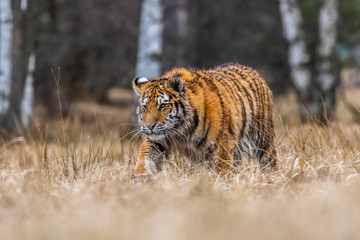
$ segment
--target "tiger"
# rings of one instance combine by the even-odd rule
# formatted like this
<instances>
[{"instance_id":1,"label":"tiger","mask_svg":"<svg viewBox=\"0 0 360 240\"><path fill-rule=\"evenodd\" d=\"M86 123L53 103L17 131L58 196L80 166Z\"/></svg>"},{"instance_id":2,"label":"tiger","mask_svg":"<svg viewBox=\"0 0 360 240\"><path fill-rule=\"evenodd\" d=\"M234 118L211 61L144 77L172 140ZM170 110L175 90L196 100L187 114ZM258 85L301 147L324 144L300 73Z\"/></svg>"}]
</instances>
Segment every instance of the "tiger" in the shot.
<instances>
[{"instance_id":1,"label":"tiger","mask_svg":"<svg viewBox=\"0 0 360 240\"><path fill-rule=\"evenodd\" d=\"M270 88L255 69L235 63L227 63L209 70L178 68L172 69L159 78L151 79L144 77L138 77L133 80L133 88L140 98L137 108L138 121L140 126L140 131L144 137L140 147L138 158L134 170L134 175L147 174L154 174L162 170L164 164L171 154L178 152L180 156L185 156L187 160L192 166L205 163L217 173L228 173L246 155L257 159L261 169L277 169L277 155L275 145L274 123L272 114L273 106L273 97Z\"/></svg>"}]
</instances>

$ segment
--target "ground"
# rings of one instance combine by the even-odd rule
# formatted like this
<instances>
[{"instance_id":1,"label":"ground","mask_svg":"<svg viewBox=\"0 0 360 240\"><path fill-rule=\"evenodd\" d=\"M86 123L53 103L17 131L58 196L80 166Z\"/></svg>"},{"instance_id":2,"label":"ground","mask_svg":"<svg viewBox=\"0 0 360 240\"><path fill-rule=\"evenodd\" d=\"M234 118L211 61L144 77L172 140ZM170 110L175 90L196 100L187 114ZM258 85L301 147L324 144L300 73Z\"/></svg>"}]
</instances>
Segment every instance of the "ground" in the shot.
<instances>
[{"instance_id":1,"label":"ground","mask_svg":"<svg viewBox=\"0 0 360 240\"><path fill-rule=\"evenodd\" d=\"M107 128L101 124L101 115L96 123L84 125L78 118L69 118L63 127L61 122L40 123L23 136L4 140L0 152L0 239L182 239L359 239L360 205L360 125L355 122L340 121L324 127L311 123L300 125L287 114L294 110L286 104L288 100L279 99L275 107L277 140L279 159L279 171L262 173L253 159L244 159L236 172L221 177L203 167L189 168L180 156L171 157L167 169L153 177L135 181L130 177L138 150L138 141L116 130L120 125Z\"/></svg>"}]
</instances>

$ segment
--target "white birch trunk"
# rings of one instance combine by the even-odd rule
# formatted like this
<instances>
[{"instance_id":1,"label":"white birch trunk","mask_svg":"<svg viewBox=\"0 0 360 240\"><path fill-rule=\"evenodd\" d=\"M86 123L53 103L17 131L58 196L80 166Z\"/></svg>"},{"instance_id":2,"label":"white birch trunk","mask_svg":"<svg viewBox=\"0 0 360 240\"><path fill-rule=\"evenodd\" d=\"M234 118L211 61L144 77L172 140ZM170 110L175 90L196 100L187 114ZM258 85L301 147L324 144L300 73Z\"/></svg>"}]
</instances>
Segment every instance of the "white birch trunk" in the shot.
<instances>
[{"instance_id":1,"label":"white birch trunk","mask_svg":"<svg viewBox=\"0 0 360 240\"><path fill-rule=\"evenodd\" d=\"M11 0L1 0L0 3L0 115L4 114L8 110L9 104L9 97L11 77L12 60L11 58L12 54L11 52L12 46L12 42L13 26L12 17Z\"/></svg>"},{"instance_id":2,"label":"white birch trunk","mask_svg":"<svg viewBox=\"0 0 360 240\"><path fill-rule=\"evenodd\" d=\"M21 117L22 123L25 127L30 121L32 114L34 98L33 77L34 69L35 71L35 66L36 58L34 53L31 53L29 58L28 61L27 72L25 80L25 82L23 90L23 96L21 102ZM28 0L21 0L21 9L23 13L27 11Z\"/></svg>"},{"instance_id":3,"label":"white birch trunk","mask_svg":"<svg viewBox=\"0 0 360 240\"><path fill-rule=\"evenodd\" d=\"M140 23L139 39L138 48L136 71L136 76L138 77L143 76L149 78L149 79L159 77L161 69L161 63L160 58L162 54L162 50L163 18L163 4L161 0L144 0L142 7Z\"/></svg>"},{"instance_id":4,"label":"white birch trunk","mask_svg":"<svg viewBox=\"0 0 360 240\"><path fill-rule=\"evenodd\" d=\"M338 16L337 6L338 2L337 0L324 0L323 6L321 7L319 17L319 38L318 57L319 57L317 69L318 69L318 74L317 81L322 91L327 91L334 87L337 83L336 77L332 68L331 59L333 55L335 50L336 38L337 31L336 24Z\"/></svg>"},{"instance_id":5,"label":"white birch trunk","mask_svg":"<svg viewBox=\"0 0 360 240\"><path fill-rule=\"evenodd\" d=\"M140 21L139 35L138 48L136 70L136 77L146 77L149 79L155 78L160 76L161 67L161 63L163 32L163 17L164 13L162 0L144 0L142 6ZM136 113L134 108L132 119L133 126L137 124L137 118ZM139 98L136 95L134 103L137 107Z\"/></svg>"},{"instance_id":6,"label":"white birch trunk","mask_svg":"<svg viewBox=\"0 0 360 240\"><path fill-rule=\"evenodd\" d=\"M311 77L310 70L305 66L309 61L309 55L306 50L306 46L301 27L302 23L302 18L298 4L296 0L279 0L279 4L283 27L283 34L289 45L288 57L291 70L292 81L296 89L303 95L302 97L306 98L308 93L311 86Z\"/></svg>"},{"instance_id":7,"label":"white birch trunk","mask_svg":"<svg viewBox=\"0 0 360 240\"><path fill-rule=\"evenodd\" d=\"M336 88L340 79L336 75L336 70L334 62L336 39L337 30L336 25L338 17L338 11L337 7L338 3L338 0L324 0L319 15L319 42L317 52L317 75L315 79L321 96L321 101L319 105L321 104L322 112L320 118L324 119L326 122L333 117L336 103Z\"/></svg>"},{"instance_id":8,"label":"white birch trunk","mask_svg":"<svg viewBox=\"0 0 360 240\"><path fill-rule=\"evenodd\" d=\"M21 106L21 116L23 125L27 125L30 121L31 116L32 116L34 100L34 94L33 79L33 75L35 68L35 66L36 58L34 53L32 53L29 58L27 73L27 76L25 80L24 91Z\"/></svg>"}]
</instances>

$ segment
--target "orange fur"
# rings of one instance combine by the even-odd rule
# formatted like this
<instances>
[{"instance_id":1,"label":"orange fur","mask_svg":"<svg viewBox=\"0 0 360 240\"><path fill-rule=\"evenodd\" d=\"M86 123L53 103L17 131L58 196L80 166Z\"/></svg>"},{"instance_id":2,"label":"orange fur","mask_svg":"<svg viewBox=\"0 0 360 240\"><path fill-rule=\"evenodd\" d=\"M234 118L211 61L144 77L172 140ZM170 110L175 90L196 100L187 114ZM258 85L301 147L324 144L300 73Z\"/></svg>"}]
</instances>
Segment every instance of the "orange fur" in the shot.
<instances>
[{"instance_id":1,"label":"orange fur","mask_svg":"<svg viewBox=\"0 0 360 240\"><path fill-rule=\"evenodd\" d=\"M141 81L135 80L133 85L136 92L141 96L138 109L139 120L145 139L141 145L139 157L134 172L138 174L149 172L153 173L161 169L164 161L170 153L177 151L188 158L192 163L206 163L213 167L216 171L224 173L232 168L234 161L240 160L243 155L247 154L257 158L262 169L267 167L275 168L277 159L274 144L274 137L272 111L272 93L265 82L256 71L250 68L235 64L228 64L209 70L196 70L180 68L176 68L166 73L162 77L148 81L141 79Z\"/></svg>"}]
</instances>

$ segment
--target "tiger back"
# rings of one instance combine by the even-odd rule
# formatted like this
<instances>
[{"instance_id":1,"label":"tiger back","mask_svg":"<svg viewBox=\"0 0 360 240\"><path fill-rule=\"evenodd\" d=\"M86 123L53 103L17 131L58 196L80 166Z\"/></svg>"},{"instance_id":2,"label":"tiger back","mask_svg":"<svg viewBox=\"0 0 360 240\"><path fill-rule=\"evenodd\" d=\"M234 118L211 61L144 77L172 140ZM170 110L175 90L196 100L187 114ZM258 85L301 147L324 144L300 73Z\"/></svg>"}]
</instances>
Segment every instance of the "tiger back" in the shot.
<instances>
[{"instance_id":1,"label":"tiger back","mask_svg":"<svg viewBox=\"0 0 360 240\"><path fill-rule=\"evenodd\" d=\"M191 164L206 163L220 173L224 173L233 167L234 162L241 159L245 154L257 158L261 169L270 168L275 168L277 160L274 142L275 137L272 113L272 94L266 83L254 69L236 64L226 64L210 70L204 70L177 68L165 73L162 77L150 80L143 77L134 79L133 88L141 96L137 110L141 132L145 135L134 171L135 174L154 173L162 169L164 163L171 153L178 152L186 157Z\"/></svg>"}]
</instances>

